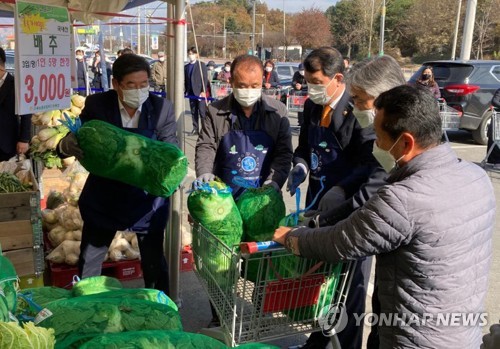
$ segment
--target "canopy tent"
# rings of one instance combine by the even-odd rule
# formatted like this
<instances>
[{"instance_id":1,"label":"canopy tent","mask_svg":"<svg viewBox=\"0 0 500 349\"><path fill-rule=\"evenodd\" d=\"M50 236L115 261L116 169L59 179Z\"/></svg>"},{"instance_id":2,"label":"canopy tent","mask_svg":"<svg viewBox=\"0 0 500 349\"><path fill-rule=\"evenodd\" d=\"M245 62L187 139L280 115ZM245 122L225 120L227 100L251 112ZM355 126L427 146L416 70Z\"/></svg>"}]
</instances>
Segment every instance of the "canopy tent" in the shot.
<instances>
[{"instance_id":1,"label":"canopy tent","mask_svg":"<svg viewBox=\"0 0 500 349\"><path fill-rule=\"evenodd\" d=\"M106 20L110 18L102 13L117 13L155 1L156 0L109 0L105 1L99 0L39 0L35 1L31 0L33 2L53 6L65 7L71 10L73 19L85 23L91 23L96 20ZM0 0L0 17L13 17L13 12L15 4L15 0Z\"/></svg>"},{"instance_id":2,"label":"canopy tent","mask_svg":"<svg viewBox=\"0 0 500 349\"><path fill-rule=\"evenodd\" d=\"M180 147L184 152L184 75L185 27L185 8L188 0L159 0L167 3L167 18L175 19L167 24L168 39L167 54L170 58L167 75L174 78L169 79L168 94L169 99L174 103L174 111L177 122L177 131ZM66 7L70 11L73 18L84 23L89 24L98 19L104 21L112 18L113 14L149 3L155 0L34 0L30 0L39 4ZM165 241L165 249L169 263L170 271L170 296L176 303L180 303L179 291L181 235L182 199L182 190L178 190L171 197L171 213ZM16 0L0 0L0 17L12 17Z\"/></svg>"}]
</instances>

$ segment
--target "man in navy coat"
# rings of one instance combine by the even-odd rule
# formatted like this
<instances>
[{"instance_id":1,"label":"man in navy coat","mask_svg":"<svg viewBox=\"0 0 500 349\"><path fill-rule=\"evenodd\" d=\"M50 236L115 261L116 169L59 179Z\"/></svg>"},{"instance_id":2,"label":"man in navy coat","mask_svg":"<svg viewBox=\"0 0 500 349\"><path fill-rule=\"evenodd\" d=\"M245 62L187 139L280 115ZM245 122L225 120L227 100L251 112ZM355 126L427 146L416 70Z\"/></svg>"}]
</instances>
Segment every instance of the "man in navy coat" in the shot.
<instances>
[{"instance_id":1,"label":"man in navy coat","mask_svg":"<svg viewBox=\"0 0 500 349\"><path fill-rule=\"evenodd\" d=\"M101 274L101 267L116 230L128 230L137 232L145 287L158 289L168 294L168 270L163 251L164 232L168 218L168 199L154 196L141 189L124 183L90 174L79 198L79 206L83 220L81 251L79 262L80 275L84 278ZM177 127L172 102L149 93L150 66L145 59L135 54L128 54L119 56L113 65L113 90L88 96L80 118L83 123L93 119L98 119L135 133L157 140L177 145L176 131ZM79 147L75 134L70 134L61 141L58 147L59 154L80 158L85 155Z\"/></svg>"},{"instance_id":2,"label":"man in navy coat","mask_svg":"<svg viewBox=\"0 0 500 349\"><path fill-rule=\"evenodd\" d=\"M31 114L18 116L15 112L15 94L14 77L5 71L6 56L5 52L0 46L0 161L4 161L8 160L17 154L23 154L27 152L29 147L29 143L31 136Z\"/></svg>"},{"instance_id":3,"label":"man in navy coat","mask_svg":"<svg viewBox=\"0 0 500 349\"><path fill-rule=\"evenodd\" d=\"M185 94L191 97L189 100L192 117L193 128L190 135L198 135L200 127L199 124L199 118L203 122L206 112L207 102L205 98L208 84L209 84L206 64L198 60L198 53L195 47L191 47L188 51L189 63L185 65L184 69L185 81ZM202 99L196 99L196 97L200 97Z\"/></svg>"}]
</instances>

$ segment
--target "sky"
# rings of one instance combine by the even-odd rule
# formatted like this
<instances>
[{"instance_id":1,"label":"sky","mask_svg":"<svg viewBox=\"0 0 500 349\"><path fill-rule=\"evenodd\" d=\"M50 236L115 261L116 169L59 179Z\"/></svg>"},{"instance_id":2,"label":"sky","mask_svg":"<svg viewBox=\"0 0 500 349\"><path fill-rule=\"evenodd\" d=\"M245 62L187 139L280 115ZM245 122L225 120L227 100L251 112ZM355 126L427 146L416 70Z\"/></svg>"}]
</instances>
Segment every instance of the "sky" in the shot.
<instances>
[{"instance_id":1,"label":"sky","mask_svg":"<svg viewBox=\"0 0 500 349\"><path fill-rule=\"evenodd\" d=\"M283 10L283 3L285 7L285 12L290 13L299 12L304 8L308 9L312 7L318 8L323 11L326 11L327 8L335 4L338 0L305 0L307 1L301 0L262 0L267 4L270 9L276 8Z\"/></svg>"}]
</instances>

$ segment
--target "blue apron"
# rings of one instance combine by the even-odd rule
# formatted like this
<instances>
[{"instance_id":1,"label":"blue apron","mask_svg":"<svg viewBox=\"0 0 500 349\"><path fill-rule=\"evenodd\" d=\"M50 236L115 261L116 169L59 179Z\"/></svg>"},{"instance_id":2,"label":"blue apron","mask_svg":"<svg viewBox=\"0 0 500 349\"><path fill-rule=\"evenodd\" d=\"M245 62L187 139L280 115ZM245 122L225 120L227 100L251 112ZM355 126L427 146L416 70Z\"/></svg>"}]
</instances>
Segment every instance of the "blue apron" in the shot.
<instances>
[{"instance_id":1,"label":"blue apron","mask_svg":"<svg viewBox=\"0 0 500 349\"><path fill-rule=\"evenodd\" d=\"M334 132L334 123L332 119L331 125L327 128L314 124L310 124L308 132L308 143L311 153L310 165L309 184L306 199L306 206L308 206L316 196L321 188L321 183L320 178L324 175L324 189L320 194L315 204L311 209L316 209L319 201L326 192L341 180L348 176L351 171L351 166L348 162L342 147Z\"/></svg>"},{"instance_id":2,"label":"blue apron","mask_svg":"<svg viewBox=\"0 0 500 349\"><path fill-rule=\"evenodd\" d=\"M237 119L237 115L231 114L231 120L230 131L223 136L216 154L214 174L220 178L233 189L233 195L236 199L245 189L233 183L233 177L238 176L257 182L260 187L269 175L271 168L271 154L273 150L274 143L271 137L263 130L259 130L260 126L260 120L261 114L257 116L255 130L240 130L234 129L235 123Z\"/></svg>"},{"instance_id":3,"label":"blue apron","mask_svg":"<svg viewBox=\"0 0 500 349\"><path fill-rule=\"evenodd\" d=\"M104 229L115 230L130 230L138 232L144 232L155 229L162 229L161 224L167 219L168 211L166 207L170 201L163 198L151 195L139 188L117 181L90 174L82 191L79 201L79 205L83 221L88 224ZM155 130L148 116L146 128L123 128L126 130L152 139L156 139ZM157 227L150 227L151 219L156 212L161 212L162 217L153 221L159 223Z\"/></svg>"}]
</instances>

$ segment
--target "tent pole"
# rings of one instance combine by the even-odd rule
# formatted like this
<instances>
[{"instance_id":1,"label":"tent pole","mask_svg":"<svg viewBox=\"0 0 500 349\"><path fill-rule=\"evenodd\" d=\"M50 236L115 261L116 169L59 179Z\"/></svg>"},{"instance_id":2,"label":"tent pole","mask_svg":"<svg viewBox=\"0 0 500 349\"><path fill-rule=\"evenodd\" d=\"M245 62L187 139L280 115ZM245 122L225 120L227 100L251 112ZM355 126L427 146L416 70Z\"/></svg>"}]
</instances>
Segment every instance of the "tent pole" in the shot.
<instances>
[{"instance_id":1,"label":"tent pole","mask_svg":"<svg viewBox=\"0 0 500 349\"><path fill-rule=\"evenodd\" d=\"M177 123L177 135L181 150L185 152L184 145L184 113L185 109L184 92L184 50L185 16L185 0L175 0L175 58L174 81L175 85L174 90L174 111ZM180 272L181 229L182 211L183 189L181 188L173 194L171 198L170 235L169 257L170 265L170 298L179 305L182 303L179 290Z\"/></svg>"}]
</instances>

